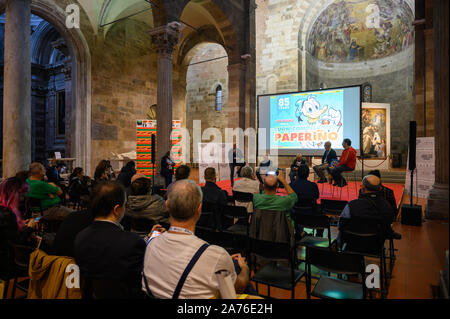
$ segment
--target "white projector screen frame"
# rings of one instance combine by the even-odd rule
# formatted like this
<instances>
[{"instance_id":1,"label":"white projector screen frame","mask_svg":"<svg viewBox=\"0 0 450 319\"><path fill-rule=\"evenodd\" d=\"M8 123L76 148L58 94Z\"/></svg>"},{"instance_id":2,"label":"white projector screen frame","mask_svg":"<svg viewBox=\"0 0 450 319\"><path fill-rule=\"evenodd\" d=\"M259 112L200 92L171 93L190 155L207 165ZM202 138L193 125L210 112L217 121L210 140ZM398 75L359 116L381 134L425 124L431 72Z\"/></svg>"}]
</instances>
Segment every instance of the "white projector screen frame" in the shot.
<instances>
[{"instance_id":1,"label":"white projector screen frame","mask_svg":"<svg viewBox=\"0 0 450 319\"><path fill-rule=\"evenodd\" d=\"M356 123L358 127L354 130L352 140L352 147L354 147L359 157L361 153L362 138L361 133L362 87L361 85L356 85L354 86L347 86L315 90L276 93L259 95L257 97L258 109L257 122L258 132L257 143L258 157L262 156L266 154L270 155L285 156L295 156L298 152L305 156L322 156L324 151L323 147L316 149L302 149L298 148L280 149L276 150L270 147L270 126L271 122L270 109L270 100L267 102L270 97L279 96L299 94L300 95L306 95L316 93L324 94L328 91L334 91L352 88L359 93L359 100L357 109L353 110L358 114L351 114L352 117L356 117L358 119ZM340 156L343 150L341 145L342 141L339 141L339 145L333 144L333 149L335 149L338 156ZM265 105L265 109L261 110L261 100L266 98ZM261 134L261 128L266 128L266 134ZM343 136L344 139L350 136ZM360 144L355 143L355 139ZM265 142L261 140L265 138ZM344 126L345 124L345 117L344 119Z\"/></svg>"}]
</instances>

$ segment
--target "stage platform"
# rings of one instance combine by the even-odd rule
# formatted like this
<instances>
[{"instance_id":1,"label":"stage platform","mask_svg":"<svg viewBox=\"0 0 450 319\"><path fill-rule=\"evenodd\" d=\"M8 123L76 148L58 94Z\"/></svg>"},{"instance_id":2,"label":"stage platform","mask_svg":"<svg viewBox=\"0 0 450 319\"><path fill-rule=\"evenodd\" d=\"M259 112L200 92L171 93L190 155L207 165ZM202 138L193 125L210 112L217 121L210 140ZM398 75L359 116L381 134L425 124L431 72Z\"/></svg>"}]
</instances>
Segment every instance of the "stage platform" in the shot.
<instances>
[{"instance_id":1,"label":"stage platform","mask_svg":"<svg viewBox=\"0 0 450 319\"><path fill-rule=\"evenodd\" d=\"M350 201L356 199L358 195L360 188L361 182L352 181L348 181L348 185L342 189L338 187L334 187L327 183L321 184L317 184L319 189L320 195L320 199L324 199L343 200ZM394 183L382 183L387 187L393 190L397 205L400 203L403 194L404 184ZM227 191L230 196L232 195L232 189L230 180L217 181L217 184L219 187ZM286 194L284 189L279 189L279 194L284 195ZM203 183L198 185L203 186Z\"/></svg>"}]
</instances>

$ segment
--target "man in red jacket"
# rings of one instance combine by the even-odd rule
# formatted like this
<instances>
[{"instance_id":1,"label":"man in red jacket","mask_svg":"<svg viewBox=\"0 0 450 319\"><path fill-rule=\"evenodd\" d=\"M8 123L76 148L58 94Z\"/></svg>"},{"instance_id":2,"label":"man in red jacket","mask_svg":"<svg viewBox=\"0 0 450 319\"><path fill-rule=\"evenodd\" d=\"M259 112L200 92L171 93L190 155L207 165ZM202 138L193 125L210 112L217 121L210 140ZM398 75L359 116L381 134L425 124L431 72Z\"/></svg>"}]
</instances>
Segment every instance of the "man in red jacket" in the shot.
<instances>
[{"instance_id":1,"label":"man in red jacket","mask_svg":"<svg viewBox=\"0 0 450 319\"><path fill-rule=\"evenodd\" d=\"M341 174L344 171L354 171L356 164L356 150L351 147L351 140L347 138L343 141L342 145L344 149L340 158L340 162L335 167L331 169L331 174L333 177L334 182L333 186L343 187L347 185L347 183Z\"/></svg>"}]
</instances>

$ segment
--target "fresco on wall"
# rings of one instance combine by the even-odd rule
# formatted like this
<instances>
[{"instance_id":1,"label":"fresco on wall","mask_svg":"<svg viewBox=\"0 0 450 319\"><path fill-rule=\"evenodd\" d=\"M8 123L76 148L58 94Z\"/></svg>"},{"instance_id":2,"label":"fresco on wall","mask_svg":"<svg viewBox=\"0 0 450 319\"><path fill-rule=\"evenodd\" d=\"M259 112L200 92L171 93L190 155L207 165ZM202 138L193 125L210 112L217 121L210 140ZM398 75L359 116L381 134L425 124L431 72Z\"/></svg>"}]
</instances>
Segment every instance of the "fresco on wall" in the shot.
<instances>
[{"instance_id":1,"label":"fresco on wall","mask_svg":"<svg viewBox=\"0 0 450 319\"><path fill-rule=\"evenodd\" d=\"M387 134L386 129L386 109L364 108L362 110L362 121L363 143L363 153L365 157L378 158L385 158L387 154L386 153L386 138Z\"/></svg>"},{"instance_id":2,"label":"fresco on wall","mask_svg":"<svg viewBox=\"0 0 450 319\"><path fill-rule=\"evenodd\" d=\"M308 52L318 60L326 62L354 62L381 58L396 54L409 47L413 42L414 29L412 25L414 18L412 11L406 2L402 0L348 0L346 1L335 1L322 12L312 26L308 39Z\"/></svg>"}]
</instances>

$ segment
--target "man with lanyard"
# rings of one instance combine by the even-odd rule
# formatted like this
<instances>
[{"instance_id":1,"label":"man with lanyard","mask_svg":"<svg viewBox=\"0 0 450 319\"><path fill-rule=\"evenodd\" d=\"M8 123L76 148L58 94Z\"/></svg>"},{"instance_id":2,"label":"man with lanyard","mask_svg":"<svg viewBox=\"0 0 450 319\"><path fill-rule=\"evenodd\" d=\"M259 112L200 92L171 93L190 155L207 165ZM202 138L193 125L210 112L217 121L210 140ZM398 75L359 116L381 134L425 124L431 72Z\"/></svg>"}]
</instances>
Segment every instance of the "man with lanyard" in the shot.
<instances>
[{"instance_id":1,"label":"man with lanyard","mask_svg":"<svg viewBox=\"0 0 450 319\"><path fill-rule=\"evenodd\" d=\"M228 272L234 284L237 293L241 293L247 288L249 281L249 269L243 257L239 254L231 256L221 247L209 244L195 236L195 226L201 214L202 192L193 180L181 180L174 183L169 187L167 200L166 204L169 212L171 226L168 231L163 233L157 237L149 240L145 254L142 284L142 290L151 296L158 298L189 299L187 298L204 299L216 297L220 286L214 273L220 271ZM239 265L240 273L236 274L235 266L233 260Z\"/></svg>"}]
</instances>

